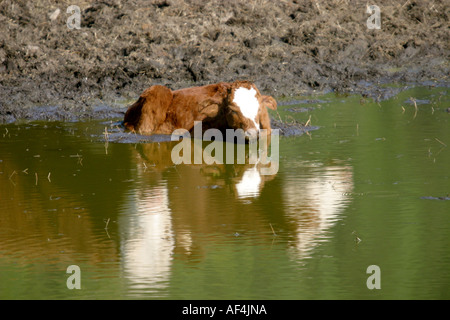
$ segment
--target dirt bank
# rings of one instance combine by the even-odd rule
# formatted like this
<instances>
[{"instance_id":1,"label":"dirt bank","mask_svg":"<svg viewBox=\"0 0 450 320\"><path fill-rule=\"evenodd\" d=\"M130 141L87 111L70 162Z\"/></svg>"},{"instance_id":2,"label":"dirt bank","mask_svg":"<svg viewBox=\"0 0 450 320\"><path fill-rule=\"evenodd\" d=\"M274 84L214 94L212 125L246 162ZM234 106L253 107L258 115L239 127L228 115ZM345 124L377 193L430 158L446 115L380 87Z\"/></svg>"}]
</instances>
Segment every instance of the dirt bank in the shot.
<instances>
[{"instance_id":1,"label":"dirt bank","mask_svg":"<svg viewBox=\"0 0 450 320\"><path fill-rule=\"evenodd\" d=\"M447 84L449 71L449 6L447 1L397 1L378 0L374 3L381 9L381 30L369 30L366 23L371 13L366 12L367 1L334 0L314 1L217 0L211 1L185 0L127 1L111 0L101 1L17 1L2 0L0 7L0 122L10 122L22 118L34 118L69 119L83 117L109 117L122 110L126 99L134 99L147 87L155 83L167 85L173 89L199 84L245 79L254 80L262 92L278 96L307 94L316 91L360 92L379 98L377 83L395 81L413 83L426 81L430 84L437 82ZM66 23L71 14L66 12L69 5L77 5L81 10L81 29L69 29Z\"/></svg>"}]
</instances>

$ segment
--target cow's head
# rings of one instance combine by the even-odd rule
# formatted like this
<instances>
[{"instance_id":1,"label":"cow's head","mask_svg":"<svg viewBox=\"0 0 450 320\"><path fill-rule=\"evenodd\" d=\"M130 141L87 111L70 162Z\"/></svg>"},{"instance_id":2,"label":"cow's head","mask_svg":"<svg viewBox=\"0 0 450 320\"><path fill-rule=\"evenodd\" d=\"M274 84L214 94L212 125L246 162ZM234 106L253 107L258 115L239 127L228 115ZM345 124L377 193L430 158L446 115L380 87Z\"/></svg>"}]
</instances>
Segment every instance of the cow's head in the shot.
<instances>
[{"instance_id":1,"label":"cow's head","mask_svg":"<svg viewBox=\"0 0 450 320\"><path fill-rule=\"evenodd\" d=\"M276 110L276 100L269 96L262 96L259 91L253 83L245 81L237 81L232 84L228 98L226 114L227 122L228 126L234 129L241 129L244 131L246 138L256 137L261 129L267 129L269 134L271 129L270 124L270 119L266 108Z\"/></svg>"}]
</instances>

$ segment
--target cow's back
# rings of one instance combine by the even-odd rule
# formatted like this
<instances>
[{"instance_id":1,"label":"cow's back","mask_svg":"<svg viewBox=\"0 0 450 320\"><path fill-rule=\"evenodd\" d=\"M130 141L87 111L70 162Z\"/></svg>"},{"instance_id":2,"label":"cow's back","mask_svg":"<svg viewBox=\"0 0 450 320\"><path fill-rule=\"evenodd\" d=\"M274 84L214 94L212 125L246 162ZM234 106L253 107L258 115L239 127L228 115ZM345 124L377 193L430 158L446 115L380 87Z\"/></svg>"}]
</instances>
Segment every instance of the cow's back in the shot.
<instances>
[{"instance_id":1,"label":"cow's back","mask_svg":"<svg viewBox=\"0 0 450 320\"><path fill-rule=\"evenodd\" d=\"M203 125L203 129L214 127L219 129L226 125L226 121L223 110L227 100L228 91L230 84L222 82L217 84L181 89L173 91L173 99L167 115L167 121L171 122L175 129L182 128L192 130L195 121L202 121Z\"/></svg>"}]
</instances>

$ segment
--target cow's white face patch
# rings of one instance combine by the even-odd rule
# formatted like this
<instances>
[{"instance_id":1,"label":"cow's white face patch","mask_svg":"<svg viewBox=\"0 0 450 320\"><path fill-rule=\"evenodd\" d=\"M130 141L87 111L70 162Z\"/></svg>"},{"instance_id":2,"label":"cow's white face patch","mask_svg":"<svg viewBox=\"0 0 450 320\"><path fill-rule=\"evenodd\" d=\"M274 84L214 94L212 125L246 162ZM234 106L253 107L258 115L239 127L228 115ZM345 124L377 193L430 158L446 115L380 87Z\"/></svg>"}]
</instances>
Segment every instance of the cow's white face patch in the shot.
<instances>
[{"instance_id":1,"label":"cow's white face patch","mask_svg":"<svg viewBox=\"0 0 450 320\"><path fill-rule=\"evenodd\" d=\"M234 98L233 102L239 107L243 116L251 120L255 125L256 129L259 129L259 126L256 121L257 116L259 108L259 103L256 97L256 91L254 88L248 89L241 87L236 90L234 94Z\"/></svg>"}]
</instances>

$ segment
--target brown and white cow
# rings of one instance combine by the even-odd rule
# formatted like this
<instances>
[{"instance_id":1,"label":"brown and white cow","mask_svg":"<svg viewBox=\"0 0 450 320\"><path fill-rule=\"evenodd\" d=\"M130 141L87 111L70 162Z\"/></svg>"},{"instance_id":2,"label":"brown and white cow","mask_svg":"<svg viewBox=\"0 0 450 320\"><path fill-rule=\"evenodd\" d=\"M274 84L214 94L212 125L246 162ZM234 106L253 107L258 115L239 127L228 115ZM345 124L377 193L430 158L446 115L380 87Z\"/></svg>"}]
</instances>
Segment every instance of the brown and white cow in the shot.
<instances>
[{"instance_id":1,"label":"brown and white cow","mask_svg":"<svg viewBox=\"0 0 450 320\"><path fill-rule=\"evenodd\" d=\"M262 129L267 129L267 134L271 133L270 119L267 108L276 110L277 104L273 97L262 95L253 83L246 81L236 81L232 83L221 82L216 84L181 89L173 91L165 86L159 85L154 85L144 91L136 102L128 108L124 118L124 124L127 129L143 134L170 134L177 129L193 130L195 121L201 121L203 130L214 128L221 130L230 129L242 129L247 136L254 136Z\"/></svg>"}]
</instances>

